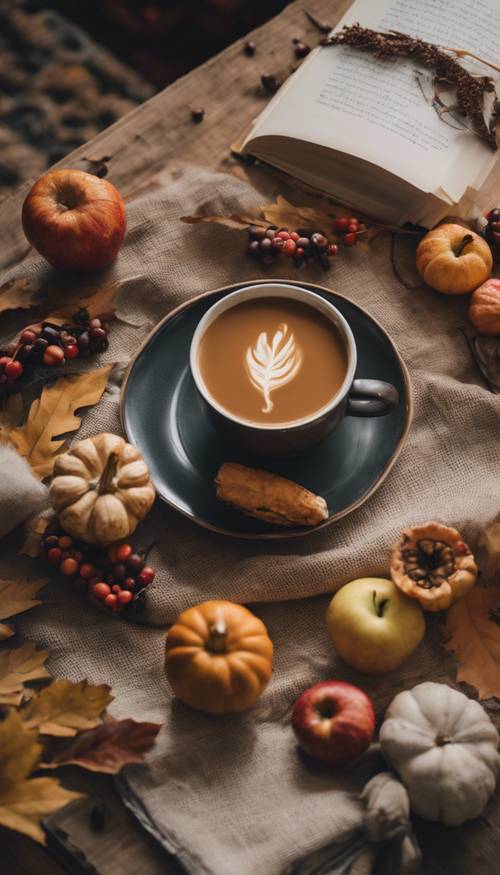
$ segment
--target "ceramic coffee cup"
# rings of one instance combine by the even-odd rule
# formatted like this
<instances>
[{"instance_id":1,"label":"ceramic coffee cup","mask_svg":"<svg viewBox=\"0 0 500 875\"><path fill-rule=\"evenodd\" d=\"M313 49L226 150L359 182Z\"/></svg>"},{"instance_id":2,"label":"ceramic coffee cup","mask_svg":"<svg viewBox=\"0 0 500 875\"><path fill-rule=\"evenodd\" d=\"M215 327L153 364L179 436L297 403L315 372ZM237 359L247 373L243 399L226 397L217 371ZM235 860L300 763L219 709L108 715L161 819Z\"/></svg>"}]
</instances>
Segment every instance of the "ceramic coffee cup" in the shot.
<instances>
[{"instance_id":1,"label":"ceramic coffee cup","mask_svg":"<svg viewBox=\"0 0 500 875\"><path fill-rule=\"evenodd\" d=\"M198 324L192 339L190 351L190 366L193 379L199 394L216 428L234 440L252 455L274 457L289 456L310 448L319 442L338 426L344 416L351 415L364 417L386 415L398 404L398 393L394 385L375 379L354 379L357 362L356 344L348 323L336 307L323 297L299 286L271 282L267 284L251 285L229 294L210 307ZM247 301L271 297L297 301L314 308L334 324L345 346L347 357L347 368L343 383L327 404L310 416L290 424L258 424L234 415L213 398L204 382L198 363L199 346L206 331L213 321L228 309Z\"/></svg>"}]
</instances>

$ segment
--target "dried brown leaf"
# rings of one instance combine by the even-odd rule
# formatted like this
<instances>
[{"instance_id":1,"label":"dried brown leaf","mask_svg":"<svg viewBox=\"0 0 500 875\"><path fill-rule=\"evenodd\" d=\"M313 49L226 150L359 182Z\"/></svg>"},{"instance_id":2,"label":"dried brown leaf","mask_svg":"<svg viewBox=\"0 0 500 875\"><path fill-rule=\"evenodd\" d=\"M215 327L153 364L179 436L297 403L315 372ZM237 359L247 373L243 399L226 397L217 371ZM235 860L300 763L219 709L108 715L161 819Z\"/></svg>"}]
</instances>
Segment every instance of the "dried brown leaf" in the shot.
<instances>
[{"instance_id":1,"label":"dried brown leaf","mask_svg":"<svg viewBox=\"0 0 500 875\"><path fill-rule=\"evenodd\" d=\"M13 394L6 398L0 411L0 442L7 440L11 431L21 423L23 414L23 400L21 394Z\"/></svg>"},{"instance_id":2,"label":"dried brown leaf","mask_svg":"<svg viewBox=\"0 0 500 875\"><path fill-rule=\"evenodd\" d=\"M10 627L5 624L0 623L0 642L6 640L14 635L14 630Z\"/></svg>"},{"instance_id":3,"label":"dried brown leaf","mask_svg":"<svg viewBox=\"0 0 500 875\"><path fill-rule=\"evenodd\" d=\"M65 296L65 302L63 306L56 308L45 317L45 320L61 324L71 319L74 313L79 309L85 307L89 312L91 318L95 318L101 315L114 312L113 302L118 292L123 285L125 281L117 281L104 284L96 288L91 286L79 289L78 292Z\"/></svg>"},{"instance_id":4,"label":"dried brown leaf","mask_svg":"<svg viewBox=\"0 0 500 875\"><path fill-rule=\"evenodd\" d=\"M284 227L294 230L301 228L308 228L318 231L327 232L331 230L335 216L335 212L329 204L325 203L315 207L296 206L290 203L282 196L278 195L275 203L259 207L268 223L280 227Z\"/></svg>"},{"instance_id":5,"label":"dried brown leaf","mask_svg":"<svg viewBox=\"0 0 500 875\"><path fill-rule=\"evenodd\" d=\"M113 698L108 684L91 685L84 681L73 683L66 679L58 679L37 693L22 712L22 716L27 728L37 728L41 734L60 736L74 736L78 731L93 728L101 723L101 715Z\"/></svg>"},{"instance_id":6,"label":"dried brown leaf","mask_svg":"<svg viewBox=\"0 0 500 875\"><path fill-rule=\"evenodd\" d=\"M448 611L444 630L445 644L447 650L456 652L460 665L457 675L457 681L463 681L475 687L481 699L495 696L500 698L500 626L494 620L494 616L500 605L500 585L485 587L477 586L465 597L455 603Z\"/></svg>"},{"instance_id":7,"label":"dried brown leaf","mask_svg":"<svg viewBox=\"0 0 500 875\"><path fill-rule=\"evenodd\" d=\"M109 718L100 726L81 733L49 762L42 764L42 768L52 769L67 765L75 765L93 772L116 774L124 765L144 762L144 755L153 745L162 724L146 722L137 722L132 719L116 720Z\"/></svg>"},{"instance_id":8,"label":"dried brown leaf","mask_svg":"<svg viewBox=\"0 0 500 875\"><path fill-rule=\"evenodd\" d=\"M65 790L55 778L39 778L29 779L29 775L38 763L43 747L36 741L37 733L27 731L16 711L11 711L6 719L0 723L0 749L2 753L0 760L0 825L25 834L44 845L45 837L39 822L43 817L57 810L75 799L82 798L81 794Z\"/></svg>"},{"instance_id":9,"label":"dried brown leaf","mask_svg":"<svg viewBox=\"0 0 500 875\"><path fill-rule=\"evenodd\" d=\"M10 310L21 309L28 309L34 306L36 302L35 298L40 288L32 281L24 277L20 277L9 281L0 286L0 313Z\"/></svg>"},{"instance_id":10,"label":"dried brown leaf","mask_svg":"<svg viewBox=\"0 0 500 875\"><path fill-rule=\"evenodd\" d=\"M249 225L258 225L263 227L267 227L268 223L254 217L234 215L226 216L210 215L212 216L182 216L181 221L188 224L220 224L226 227L237 230L246 230Z\"/></svg>"},{"instance_id":11,"label":"dried brown leaf","mask_svg":"<svg viewBox=\"0 0 500 875\"><path fill-rule=\"evenodd\" d=\"M18 551L18 555L26 555L32 558L37 558L40 551L40 544L41 538L49 522L49 517L44 514L36 516L31 516L24 524L24 539L22 544Z\"/></svg>"},{"instance_id":12,"label":"dried brown leaf","mask_svg":"<svg viewBox=\"0 0 500 875\"><path fill-rule=\"evenodd\" d=\"M34 599L35 594L46 585L48 579L42 579L31 581L22 578L14 580L0 580L0 620L5 619L24 612L42 603L40 600Z\"/></svg>"},{"instance_id":13,"label":"dried brown leaf","mask_svg":"<svg viewBox=\"0 0 500 875\"><path fill-rule=\"evenodd\" d=\"M43 665L48 656L48 651L37 651L34 643L27 642L19 648L13 650L0 652L0 704L18 706L23 698L24 684L29 681L45 679L51 676Z\"/></svg>"},{"instance_id":14,"label":"dried brown leaf","mask_svg":"<svg viewBox=\"0 0 500 875\"><path fill-rule=\"evenodd\" d=\"M56 439L61 435L76 431L81 423L81 417L75 415L76 410L96 404L100 399L105 389L113 364L97 370L61 378L52 386L44 388L39 399L33 401L25 424L11 431L9 439L19 453L27 459L36 475L41 479L51 473L55 456L64 444L66 438Z\"/></svg>"}]
</instances>

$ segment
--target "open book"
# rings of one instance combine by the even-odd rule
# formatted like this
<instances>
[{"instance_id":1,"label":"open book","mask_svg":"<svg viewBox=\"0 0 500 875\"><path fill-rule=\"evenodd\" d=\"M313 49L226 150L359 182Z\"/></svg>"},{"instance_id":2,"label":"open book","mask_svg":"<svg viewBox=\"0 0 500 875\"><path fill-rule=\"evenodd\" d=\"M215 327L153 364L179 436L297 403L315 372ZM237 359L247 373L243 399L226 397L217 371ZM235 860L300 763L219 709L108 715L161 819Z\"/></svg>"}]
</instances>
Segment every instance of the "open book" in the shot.
<instances>
[{"instance_id":1,"label":"open book","mask_svg":"<svg viewBox=\"0 0 500 875\"><path fill-rule=\"evenodd\" d=\"M372 217L398 224L410 221L430 227L447 215L470 216L489 206L496 206L495 197L500 196L500 152L447 115L448 125L437 113L421 84L429 81L430 70L419 69L413 60L376 59L369 54L343 46L325 46L314 50L268 104L237 148L283 170L299 180ZM397 30L443 46L465 49L500 66L500 0L357 0L334 30L356 22L377 30ZM498 75L491 69L469 61L471 73Z\"/></svg>"}]
</instances>

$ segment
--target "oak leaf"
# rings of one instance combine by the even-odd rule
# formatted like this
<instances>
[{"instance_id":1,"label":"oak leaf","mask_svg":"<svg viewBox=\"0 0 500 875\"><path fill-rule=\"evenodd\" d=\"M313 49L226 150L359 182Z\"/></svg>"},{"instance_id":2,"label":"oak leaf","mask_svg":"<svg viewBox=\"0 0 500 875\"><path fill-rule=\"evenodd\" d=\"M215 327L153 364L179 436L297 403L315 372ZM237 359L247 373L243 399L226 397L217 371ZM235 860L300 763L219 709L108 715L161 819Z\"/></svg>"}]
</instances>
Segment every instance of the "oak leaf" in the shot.
<instances>
[{"instance_id":1,"label":"oak leaf","mask_svg":"<svg viewBox=\"0 0 500 875\"><path fill-rule=\"evenodd\" d=\"M31 582L23 578L13 580L0 580L0 620L22 613L42 603L40 600L34 599L35 594L48 583L48 579L39 579Z\"/></svg>"},{"instance_id":2,"label":"oak leaf","mask_svg":"<svg viewBox=\"0 0 500 875\"><path fill-rule=\"evenodd\" d=\"M497 619L500 606L500 585L488 587L475 586L469 594L454 604L447 613L444 635L446 649L456 652L459 662L457 680L470 684L478 690L479 698L500 697L500 624Z\"/></svg>"},{"instance_id":3,"label":"oak leaf","mask_svg":"<svg viewBox=\"0 0 500 875\"><path fill-rule=\"evenodd\" d=\"M0 286L0 313L10 310L19 309L27 309L33 307L36 303L35 298L40 288L25 277L20 277L9 281Z\"/></svg>"},{"instance_id":4,"label":"oak leaf","mask_svg":"<svg viewBox=\"0 0 500 875\"><path fill-rule=\"evenodd\" d=\"M36 694L21 713L27 729L37 728L41 734L60 736L74 736L78 731L93 728L101 723L101 715L113 698L108 684L91 685L84 681L73 683L66 679L57 679Z\"/></svg>"},{"instance_id":5,"label":"oak leaf","mask_svg":"<svg viewBox=\"0 0 500 875\"><path fill-rule=\"evenodd\" d=\"M48 651L41 650L37 652L35 644L27 642L19 648L13 650L0 652L0 704L18 706L23 699L24 685L27 681L44 679L51 676L43 665L48 656Z\"/></svg>"},{"instance_id":6,"label":"oak leaf","mask_svg":"<svg viewBox=\"0 0 500 875\"><path fill-rule=\"evenodd\" d=\"M146 722L138 722L132 719L115 720L109 717L102 725L79 734L65 749L60 752L48 763L43 763L41 768L56 768L67 765L75 765L93 772L116 774L124 765L144 762L144 755L153 745L162 724Z\"/></svg>"},{"instance_id":7,"label":"oak leaf","mask_svg":"<svg viewBox=\"0 0 500 875\"><path fill-rule=\"evenodd\" d=\"M105 389L109 375L114 365L109 365L101 369L58 379L54 385L44 388L40 397L32 402L26 423L10 432L9 439L19 453L27 459L36 475L42 479L51 473L55 456L66 441L58 437L77 430L81 423L81 417L75 415L75 410L96 404L100 399Z\"/></svg>"},{"instance_id":8,"label":"oak leaf","mask_svg":"<svg viewBox=\"0 0 500 875\"><path fill-rule=\"evenodd\" d=\"M41 818L57 810L75 799L82 798L81 794L65 790L56 779L44 777L29 779L30 774L40 759L42 747L36 740L36 732L27 731L17 711L12 711L0 725L0 824L29 836L40 843L45 844L45 836L39 822Z\"/></svg>"}]
</instances>

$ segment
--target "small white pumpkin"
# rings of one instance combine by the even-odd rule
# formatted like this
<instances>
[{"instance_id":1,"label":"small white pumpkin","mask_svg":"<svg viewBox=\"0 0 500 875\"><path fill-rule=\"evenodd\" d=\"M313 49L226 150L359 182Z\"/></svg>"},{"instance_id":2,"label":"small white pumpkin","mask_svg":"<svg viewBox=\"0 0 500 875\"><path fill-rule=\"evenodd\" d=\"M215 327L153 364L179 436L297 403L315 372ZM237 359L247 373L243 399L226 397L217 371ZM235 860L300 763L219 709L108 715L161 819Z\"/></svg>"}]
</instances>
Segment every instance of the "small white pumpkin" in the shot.
<instances>
[{"instance_id":1,"label":"small white pumpkin","mask_svg":"<svg viewBox=\"0 0 500 875\"><path fill-rule=\"evenodd\" d=\"M425 819L456 826L481 814L494 790L500 772L499 735L487 714L480 704L445 684L426 682L398 694L389 707L379 735L382 751L387 762L396 770L408 792L413 810Z\"/></svg>"},{"instance_id":2,"label":"small white pumpkin","mask_svg":"<svg viewBox=\"0 0 500 875\"><path fill-rule=\"evenodd\" d=\"M147 466L138 450L122 438L111 433L102 433L78 442L67 452L56 457L50 489L50 499L62 526L67 533L90 544L108 545L124 539L134 532L139 522L149 511L155 499L155 492Z\"/></svg>"}]
</instances>

